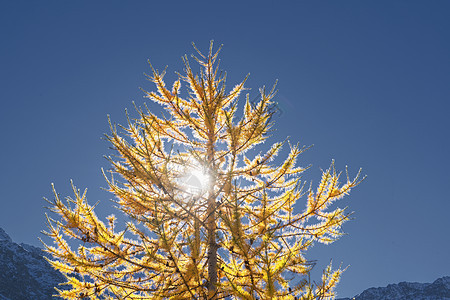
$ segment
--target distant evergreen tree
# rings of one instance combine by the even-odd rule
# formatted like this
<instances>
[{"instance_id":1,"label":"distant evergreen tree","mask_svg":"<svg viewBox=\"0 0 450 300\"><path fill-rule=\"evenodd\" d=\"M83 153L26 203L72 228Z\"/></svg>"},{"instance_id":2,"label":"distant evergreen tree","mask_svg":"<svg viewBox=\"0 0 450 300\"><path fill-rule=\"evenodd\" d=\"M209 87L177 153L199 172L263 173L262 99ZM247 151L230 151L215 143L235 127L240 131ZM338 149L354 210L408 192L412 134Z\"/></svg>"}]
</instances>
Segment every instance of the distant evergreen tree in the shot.
<instances>
[{"instance_id":1,"label":"distant evergreen tree","mask_svg":"<svg viewBox=\"0 0 450 300\"><path fill-rule=\"evenodd\" d=\"M247 95L242 118L237 118L238 98L244 90L244 80L227 93L225 89L225 74L219 72L217 61L218 51L214 53L212 43L208 55L199 54L195 59L201 66L200 74L194 74L185 55L185 73L168 89L163 79L165 72L160 73L152 67L153 74L148 78L156 84L157 92L146 92L147 97L163 106L168 114L158 117L147 108L138 110L139 116L123 128L124 138L110 122L112 134L108 137L119 157L110 159L114 171L122 180L108 179L109 189L116 197L118 206L132 220L126 224L126 231L118 232L114 229L115 217L110 215L106 224L97 218L93 207L87 203L85 194L73 187L75 197L63 202L55 191L51 211L59 215L59 220L48 219L49 229L46 233L56 243L55 247L47 245L46 250L56 258L50 262L57 269L66 274L70 290L59 290L60 296L66 299L184 299L323 299L334 297L333 290L343 270L327 267L320 283L311 283L308 276L314 264L304 257L305 252L316 242L328 244L334 241L342 234L341 227L350 215L342 208L330 208L330 204L344 196L361 181L359 173L352 181L348 176L341 185L333 164L326 170L316 191L310 189L303 192L300 177L305 168L295 166L297 157L306 149L286 142L274 143L264 153L248 156L248 151L266 140L273 123L275 90L260 89L261 99L253 104ZM274 159L285 144L290 146L290 152L281 164L275 164ZM294 204L306 194L306 208L300 212L294 212ZM83 241L77 250L72 250L67 241L67 237ZM180 95L182 81L188 84L189 92L183 99ZM74 274L81 275L85 280L77 279Z\"/></svg>"}]
</instances>

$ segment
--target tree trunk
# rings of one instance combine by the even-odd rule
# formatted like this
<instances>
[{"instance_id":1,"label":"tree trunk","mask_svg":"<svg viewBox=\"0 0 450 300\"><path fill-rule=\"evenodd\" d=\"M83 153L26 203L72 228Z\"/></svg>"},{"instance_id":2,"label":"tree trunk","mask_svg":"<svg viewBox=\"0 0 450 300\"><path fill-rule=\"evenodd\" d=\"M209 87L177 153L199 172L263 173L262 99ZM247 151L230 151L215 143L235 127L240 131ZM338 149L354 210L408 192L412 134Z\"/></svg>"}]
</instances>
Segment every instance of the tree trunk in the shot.
<instances>
[{"instance_id":1,"label":"tree trunk","mask_svg":"<svg viewBox=\"0 0 450 300\"><path fill-rule=\"evenodd\" d=\"M208 214L207 223L208 245L208 299L216 299L217 289L217 247L215 237L216 224L215 223L215 200L211 194L208 200Z\"/></svg>"},{"instance_id":2,"label":"tree trunk","mask_svg":"<svg viewBox=\"0 0 450 300\"><path fill-rule=\"evenodd\" d=\"M215 180L215 175L210 172L215 169L214 155L215 131L214 122L212 122L208 132L207 155L209 177L211 176L208 189L207 217L206 221L208 244L208 300L213 300L217 299L217 282L218 278L217 273L217 250L218 248L216 242L216 202L214 190Z\"/></svg>"}]
</instances>

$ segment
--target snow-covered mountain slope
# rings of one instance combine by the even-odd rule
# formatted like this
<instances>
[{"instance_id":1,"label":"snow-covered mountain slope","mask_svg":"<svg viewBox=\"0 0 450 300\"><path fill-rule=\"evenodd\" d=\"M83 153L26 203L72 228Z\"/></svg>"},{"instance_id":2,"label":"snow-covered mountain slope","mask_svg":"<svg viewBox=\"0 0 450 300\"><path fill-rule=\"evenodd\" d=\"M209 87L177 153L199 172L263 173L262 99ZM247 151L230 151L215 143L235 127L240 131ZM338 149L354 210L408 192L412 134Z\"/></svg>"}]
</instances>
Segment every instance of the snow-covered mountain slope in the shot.
<instances>
[{"instance_id":1,"label":"snow-covered mountain slope","mask_svg":"<svg viewBox=\"0 0 450 300\"><path fill-rule=\"evenodd\" d=\"M403 282L396 284L390 284L386 287L371 288L367 289L353 298L342 298L336 300L349 300L353 299L358 300L446 300L450 299L450 276L446 276L438 279L431 283L417 283Z\"/></svg>"},{"instance_id":2,"label":"snow-covered mountain slope","mask_svg":"<svg viewBox=\"0 0 450 300\"><path fill-rule=\"evenodd\" d=\"M53 294L56 294L54 287L60 283L66 281L63 275L52 268L48 262L43 258L44 252L39 248L30 245L14 243L5 231L0 228L0 300L17 300L32 299L41 300L54 299Z\"/></svg>"}]
</instances>

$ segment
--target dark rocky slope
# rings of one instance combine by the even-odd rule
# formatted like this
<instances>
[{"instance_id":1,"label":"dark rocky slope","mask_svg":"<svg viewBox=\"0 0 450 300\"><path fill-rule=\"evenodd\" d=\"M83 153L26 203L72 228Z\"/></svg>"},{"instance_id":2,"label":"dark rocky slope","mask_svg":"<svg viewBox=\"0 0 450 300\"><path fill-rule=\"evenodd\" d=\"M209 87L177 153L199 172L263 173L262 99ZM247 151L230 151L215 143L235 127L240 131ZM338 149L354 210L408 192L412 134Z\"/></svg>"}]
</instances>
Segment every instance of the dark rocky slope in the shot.
<instances>
[{"instance_id":1,"label":"dark rocky slope","mask_svg":"<svg viewBox=\"0 0 450 300\"><path fill-rule=\"evenodd\" d=\"M403 282L396 284L390 284L386 287L370 288L365 290L360 294L352 298L341 298L336 300L349 300L353 299L358 300L445 300L450 299L450 276L446 276L438 279L431 283L419 283Z\"/></svg>"},{"instance_id":2,"label":"dark rocky slope","mask_svg":"<svg viewBox=\"0 0 450 300\"><path fill-rule=\"evenodd\" d=\"M59 283L66 281L64 276L60 273L52 268L48 262L43 257L45 254L41 249L30 245L14 243L5 231L0 228L0 300L16 300L33 299L40 300L55 299L52 295L56 293L53 286L58 286Z\"/></svg>"}]
</instances>

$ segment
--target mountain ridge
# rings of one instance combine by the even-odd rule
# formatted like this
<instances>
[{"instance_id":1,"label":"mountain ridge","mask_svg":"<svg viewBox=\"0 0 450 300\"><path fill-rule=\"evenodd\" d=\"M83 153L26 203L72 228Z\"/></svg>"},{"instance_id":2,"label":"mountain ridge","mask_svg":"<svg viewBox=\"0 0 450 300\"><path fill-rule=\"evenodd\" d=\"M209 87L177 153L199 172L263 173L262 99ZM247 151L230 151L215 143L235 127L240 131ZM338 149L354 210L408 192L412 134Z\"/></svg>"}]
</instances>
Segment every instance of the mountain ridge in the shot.
<instances>
[{"instance_id":1,"label":"mountain ridge","mask_svg":"<svg viewBox=\"0 0 450 300\"><path fill-rule=\"evenodd\" d=\"M18 244L12 241L11 237L0 227L0 300L16 300L31 299L39 300L56 299L51 295L56 294L54 287L60 283L66 281L65 277L59 272L53 269L49 263L45 259L46 254L40 248L25 244Z\"/></svg>"},{"instance_id":2,"label":"mountain ridge","mask_svg":"<svg viewBox=\"0 0 450 300\"><path fill-rule=\"evenodd\" d=\"M402 282L395 284L390 284L385 287L373 287L365 290L352 298L338 298L335 300L445 300L450 299L450 276L445 276L435 280L434 282L430 283Z\"/></svg>"}]
</instances>

